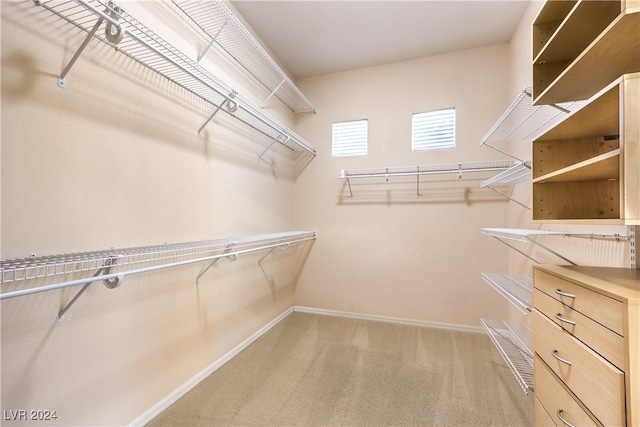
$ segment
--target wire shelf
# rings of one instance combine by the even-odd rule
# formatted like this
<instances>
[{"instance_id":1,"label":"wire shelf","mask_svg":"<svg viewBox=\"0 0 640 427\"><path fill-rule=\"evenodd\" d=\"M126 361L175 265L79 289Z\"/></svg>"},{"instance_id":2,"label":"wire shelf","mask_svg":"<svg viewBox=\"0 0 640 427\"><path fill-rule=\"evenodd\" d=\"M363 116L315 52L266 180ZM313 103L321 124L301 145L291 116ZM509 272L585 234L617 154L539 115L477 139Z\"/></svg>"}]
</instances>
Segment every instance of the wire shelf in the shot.
<instances>
[{"instance_id":1,"label":"wire shelf","mask_svg":"<svg viewBox=\"0 0 640 427\"><path fill-rule=\"evenodd\" d=\"M531 171L531 161L526 161L524 162L518 163L506 170L481 183L481 187L487 187L498 184L517 184L530 183L532 178Z\"/></svg>"},{"instance_id":2,"label":"wire shelf","mask_svg":"<svg viewBox=\"0 0 640 427\"><path fill-rule=\"evenodd\" d=\"M366 178L372 178L381 177L386 178L396 176L422 176L455 175L462 179L466 178L471 179L479 179L479 176L493 174L497 172L506 170L516 163L512 160L501 160L497 161L492 161L469 163L436 164L432 165L422 166L391 167L363 169L341 170L339 179Z\"/></svg>"},{"instance_id":3,"label":"wire shelf","mask_svg":"<svg viewBox=\"0 0 640 427\"><path fill-rule=\"evenodd\" d=\"M315 108L310 102L238 19L221 0L172 0L175 5L186 14L189 19L206 34L211 41L209 45L215 43L232 57L264 86L270 93L265 103L273 96L278 98L295 113L308 112L314 112Z\"/></svg>"},{"instance_id":4,"label":"wire shelf","mask_svg":"<svg viewBox=\"0 0 640 427\"><path fill-rule=\"evenodd\" d=\"M534 390L533 359L533 353L531 350L531 332L525 325L516 325L505 322L489 319L481 319L482 324L494 345L510 369L516 379L526 394ZM521 335L517 335L516 331Z\"/></svg>"},{"instance_id":5,"label":"wire shelf","mask_svg":"<svg viewBox=\"0 0 640 427\"><path fill-rule=\"evenodd\" d=\"M102 0L70 0L66 1L50 0L39 0L35 3L53 13L138 62L161 75L211 104L214 108L213 114L205 124L220 110L237 119L273 140L293 150L303 150L315 155L316 149L301 137L267 114L232 88L163 39L112 2L106 2ZM70 66L84 47L83 45L67 68ZM63 83L67 70L65 70L60 78Z\"/></svg>"},{"instance_id":6,"label":"wire shelf","mask_svg":"<svg viewBox=\"0 0 640 427\"><path fill-rule=\"evenodd\" d=\"M486 282L505 298L514 306L524 314L528 314L533 306L532 300L533 286L531 277L523 275L515 275L499 273L483 273L481 275L482 279Z\"/></svg>"},{"instance_id":7,"label":"wire shelf","mask_svg":"<svg viewBox=\"0 0 640 427\"><path fill-rule=\"evenodd\" d=\"M580 101L536 106L532 105L532 89L528 86L518 96L481 140L480 145L501 141L514 142L520 142L531 141L562 120L571 112L577 110L586 104L586 101Z\"/></svg>"},{"instance_id":8,"label":"wire shelf","mask_svg":"<svg viewBox=\"0 0 640 427\"><path fill-rule=\"evenodd\" d=\"M7 260L0 261L0 273L2 284L41 278L93 271L112 264L124 275L132 274L123 270L123 267L133 267L151 264L170 267L174 264L205 261L217 257L224 251L226 256L278 246L283 246L308 240L315 239L316 234L313 230L312 231L288 232L258 235L235 238L227 238L181 243L114 249ZM101 280L98 278L88 277L86 281ZM2 293L0 299L6 298L8 294Z\"/></svg>"}]
</instances>

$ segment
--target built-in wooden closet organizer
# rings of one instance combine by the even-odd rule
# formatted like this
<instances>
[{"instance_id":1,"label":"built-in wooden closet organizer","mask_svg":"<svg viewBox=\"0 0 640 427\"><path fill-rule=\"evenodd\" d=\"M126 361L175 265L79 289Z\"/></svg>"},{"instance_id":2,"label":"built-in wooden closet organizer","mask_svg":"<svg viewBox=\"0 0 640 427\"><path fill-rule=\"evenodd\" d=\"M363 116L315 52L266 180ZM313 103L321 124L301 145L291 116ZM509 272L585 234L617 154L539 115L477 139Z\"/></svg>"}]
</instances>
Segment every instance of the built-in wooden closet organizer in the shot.
<instances>
[{"instance_id":1,"label":"built-in wooden closet organizer","mask_svg":"<svg viewBox=\"0 0 640 427\"><path fill-rule=\"evenodd\" d=\"M635 228L640 222L640 1L547 1L533 23L533 97L536 105L587 99L583 107L534 140L532 168L533 180L533 222L628 225L632 269L617 268L535 265L532 319L535 396L535 421L537 426L560 425L640 425L640 272L635 257Z\"/></svg>"},{"instance_id":2,"label":"built-in wooden closet organizer","mask_svg":"<svg viewBox=\"0 0 640 427\"><path fill-rule=\"evenodd\" d=\"M593 97L584 107L568 116L564 121L533 141L533 220L547 222L558 220L565 222L579 222L583 220L601 220L606 223L635 225L640 224L640 151L639 147L640 129L640 72L620 77Z\"/></svg>"}]
</instances>

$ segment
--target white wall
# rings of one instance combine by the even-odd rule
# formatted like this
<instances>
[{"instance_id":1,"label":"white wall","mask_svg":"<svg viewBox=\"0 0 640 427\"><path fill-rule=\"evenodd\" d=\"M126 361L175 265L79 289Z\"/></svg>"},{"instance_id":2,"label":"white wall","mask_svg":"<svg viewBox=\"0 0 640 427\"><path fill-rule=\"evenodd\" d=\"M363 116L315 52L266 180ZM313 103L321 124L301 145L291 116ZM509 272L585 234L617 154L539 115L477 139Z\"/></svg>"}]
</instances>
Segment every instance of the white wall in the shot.
<instances>
[{"instance_id":1,"label":"white wall","mask_svg":"<svg viewBox=\"0 0 640 427\"><path fill-rule=\"evenodd\" d=\"M298 85L316 105L318 112L315 116L302 119L297 128L303 137L314 138L320 153L295 184L297 228L317 228L319 236L296 288L295 301L297 305L476 327L481 317L503 316L507 311L506 304L480 277L480 271L502 271L506 269L506 250L480 231L480 227L503 226L507 221L507 200L479 190L480 181L451 182L444 184L421 184L421 198L415 196L415 182L404 185L385 183L362 187L353 183L353 199L338 176L341 169L411 166L499 159L505 157L478 145L479 141L502 111L507 100L509 48L504 44L415 60L304 79ZM410 134L412 113L455 107L457 116L457 145L455 149L429 152L412 152ZM333 122L366 118L369 122L369 154L362 157L332 158L331 153L331 130Z\"/></svg>"},{"instance_id":2,"label":"white wall","mask_svg":"<svg viewBox=\"0 0 640 427\"><path fill-rule=\"evenodd\" d=\"M93 41L68 74L66 90L56 86L57 76L85 36L50 13L28 1L2 3L2 259L168 243L292 230L293 222L293 184L290 159L278 148L266 155L264 163L256 160L270 141L220 113L197 139L196 132L213 107L103 44ZM93 284L67 313L62 327L53 326L58 312L79 288L72 288L2 301L2 410L36 409L55 410L59 419L42 425L121 425L129 423L293 304L293 286L305 254L302 246L285 251L277 251L259 268L257 262L264 253L242 256L234 264L223 259L194 286L195 277L205 266L201 264L130 277L118 288L110 291L100 283ZM123 2L122 7L193 58L207 43L165 2ZM259 101L268 95L223 55L212 50L204 63L246 97ZM267 111L291 126L292 121L282 105L271 102ZM3 291L52 282L3 284Z\"/></svg>"}]
</instances>

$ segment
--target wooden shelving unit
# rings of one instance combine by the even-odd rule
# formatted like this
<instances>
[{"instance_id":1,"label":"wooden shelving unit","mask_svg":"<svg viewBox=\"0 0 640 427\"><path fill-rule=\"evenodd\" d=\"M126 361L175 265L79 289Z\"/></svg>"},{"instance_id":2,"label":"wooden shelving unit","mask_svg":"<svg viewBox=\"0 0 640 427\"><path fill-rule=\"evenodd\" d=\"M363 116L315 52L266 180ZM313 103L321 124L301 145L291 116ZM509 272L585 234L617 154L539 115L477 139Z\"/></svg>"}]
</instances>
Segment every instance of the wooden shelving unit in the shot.
<instances>
[{"instance_id":1,"label":"wooden shelving unit","mask_svg":"<svg viewBox=\"0 0 640 427\"><path fill-rule=\"evenodd\" d=\"M584 107L570 115L563 122L533 141L532 181L533 185L533 222L586 222L635 225L640 224L640 125L638 119L640 115L640 73L623 75L590 99Z\"/></svg>"},{"instance_id":2,"label":"wooden shelving unit","mask_svg":"<svg viewBox=\"0 0 640 427\"><path fill-rule=\"evenodd\" d=\"M597 1L580 0L576 2L548 1L540 12L533 24L533 105L549 104L586 99L592 96L609 83L624 74L640 70L640 38L638 34L640 23L640 4L639 0Z\"/></svg>"}]
</instances>

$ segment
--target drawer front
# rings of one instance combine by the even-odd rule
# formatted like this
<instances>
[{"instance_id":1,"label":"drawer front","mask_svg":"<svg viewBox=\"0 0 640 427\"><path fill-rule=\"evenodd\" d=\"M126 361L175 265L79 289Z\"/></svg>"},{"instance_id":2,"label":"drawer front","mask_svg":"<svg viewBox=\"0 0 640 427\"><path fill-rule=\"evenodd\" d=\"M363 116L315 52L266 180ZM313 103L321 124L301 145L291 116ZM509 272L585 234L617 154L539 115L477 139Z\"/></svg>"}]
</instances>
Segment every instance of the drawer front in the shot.
<instances>
[{"instance_id":1,"label":"drawer front","mask_svg":"<svg viewBox=\"0 0 640 427\"><path fill-rule=\"evenodd\" d=\"M556 427L553 421L540 402L537 398L534 398L534 417L535 421L534 422L536 427Z\"/></svg>"},{"instance_id":2,"label":"drawer front","mask_svg":"<svg viewBox=\"0 0 640 427\"><path fill-rule=\"evenodd\" d=\"M553 373L546 365L539 356L536 356L534 361L535 379L535 386L534 388L536 396L555 425L564 426L568 424L576 426L599 426L588 414L566 389Z\"/></svg>"},{"instance_id":3,"label":"drawer front","mask_svg":"<svg viewBox=\"0 0 640 427\"><path fill-rule=\"evenodd\" d=\"M563 330L536 309L532 313L533 335L533 344L535 352L542 358L551 369L569 388L586 407L605 425L625 425L624 373L608 362L588 347Z\"/></svg>"},{"instance_id":4,"label":"drawer front","mask_svg":"<svg viewBox=\"0 0 640 427\"><path fill-rule=\"evenodd\" d=\"M619 335L557 300L551 297L538 289L534 289L534 306L549 318L564 329L572 334L620 369L624 369L624 338Z\"/></svg>"},{"instance_id":5,"label":"drawer front","mask_svg":"<svg viewBox=\"0 0 640 427\"><path fill-rule=\"evenodd\" d=\"M557 277L542 271L534 269L534 286L549 295L608 328L624 337L623 319L623 303L619 301Z\"/></svg>"}]
</instances>

